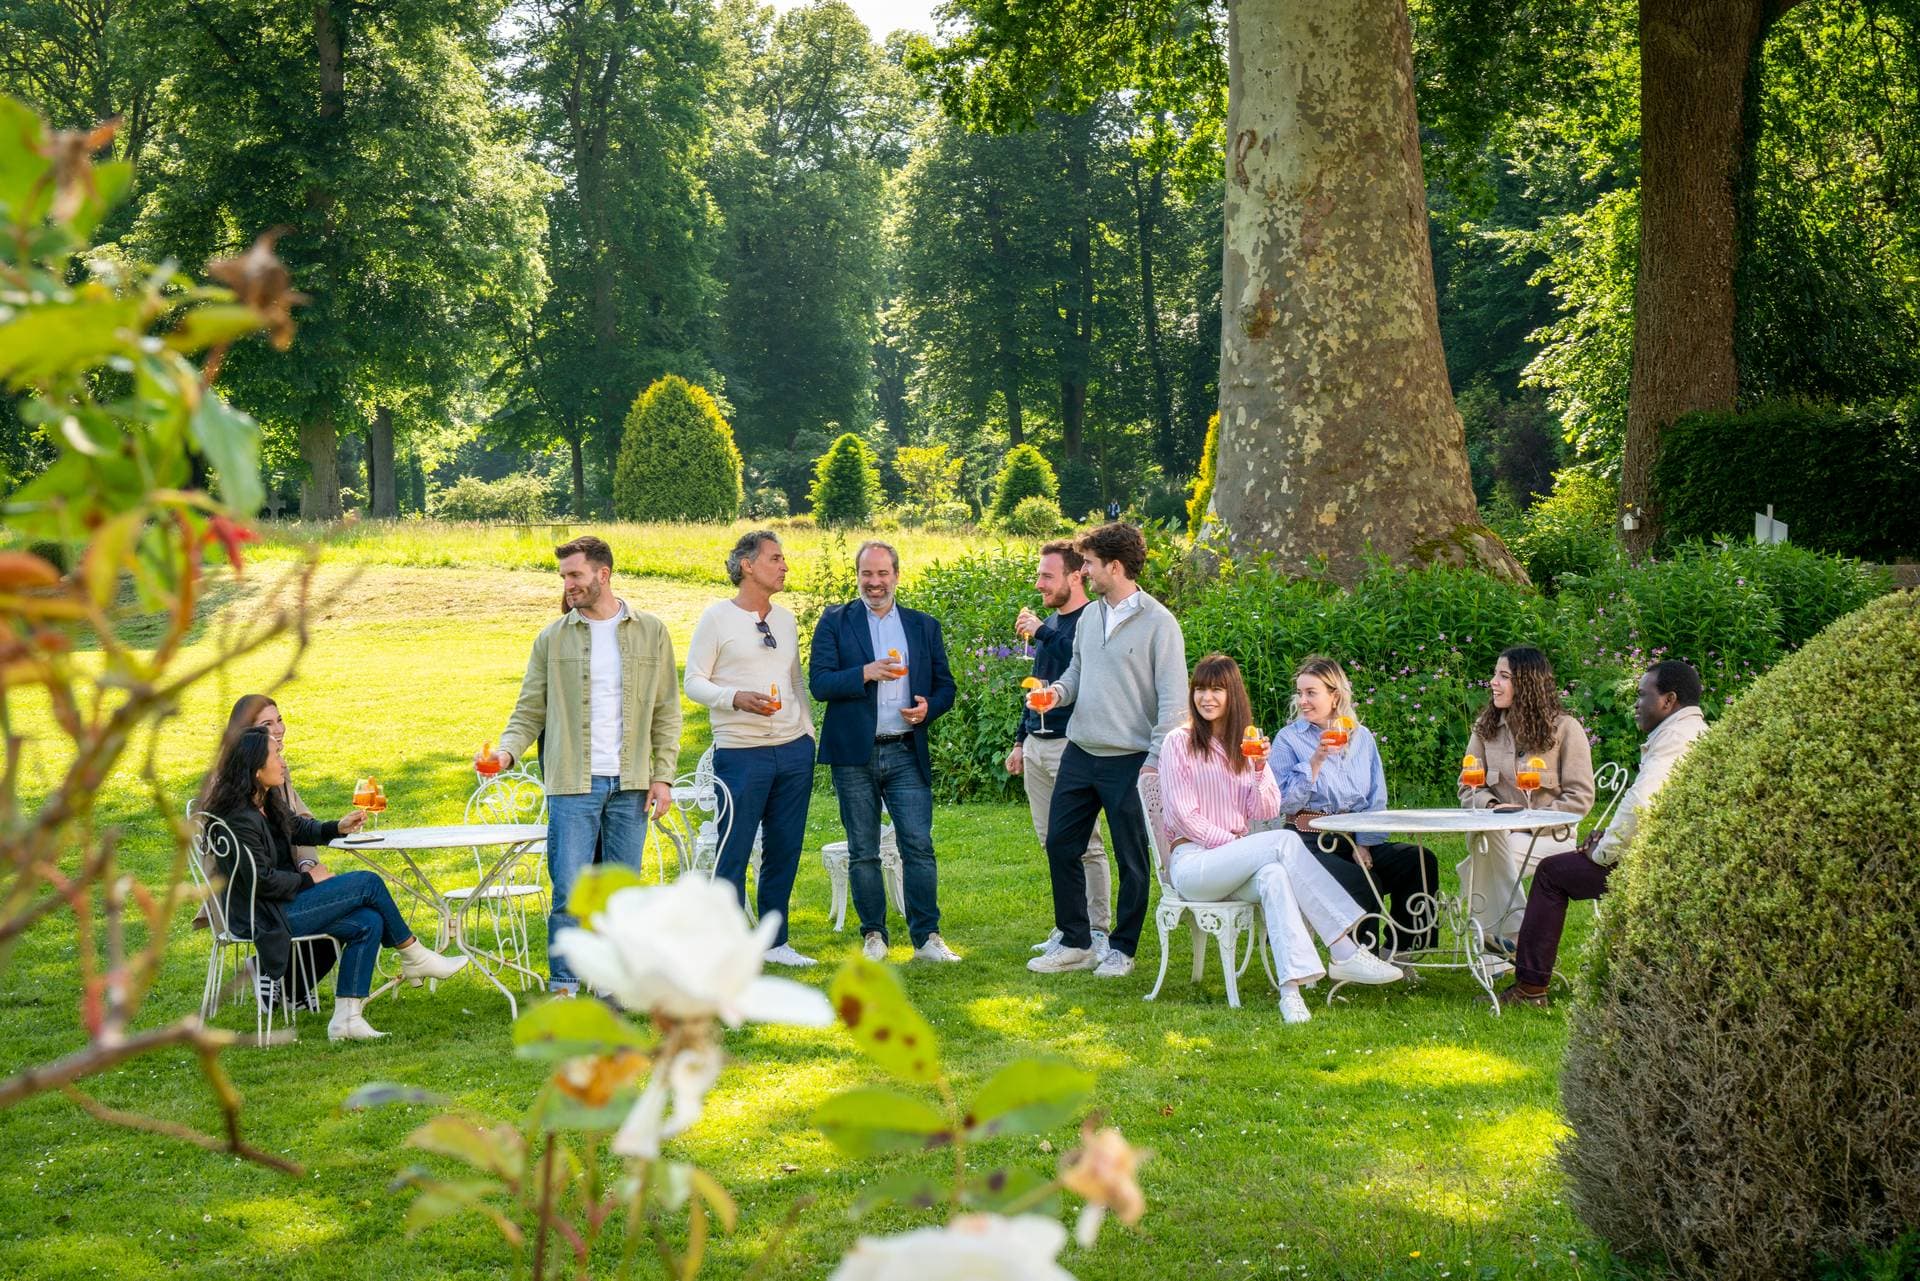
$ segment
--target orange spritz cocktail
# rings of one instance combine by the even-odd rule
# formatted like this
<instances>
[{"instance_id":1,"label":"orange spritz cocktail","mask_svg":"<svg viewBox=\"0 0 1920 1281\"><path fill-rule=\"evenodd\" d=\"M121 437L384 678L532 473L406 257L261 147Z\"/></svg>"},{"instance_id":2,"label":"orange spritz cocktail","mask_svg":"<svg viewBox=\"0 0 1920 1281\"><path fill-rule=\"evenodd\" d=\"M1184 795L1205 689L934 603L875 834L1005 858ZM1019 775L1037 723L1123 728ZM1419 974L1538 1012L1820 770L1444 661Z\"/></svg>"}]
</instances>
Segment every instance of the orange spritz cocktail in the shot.
<instances>
[{"instance_id":1,"label":"orange spritz cocktail","mask_svg":"<svg viewBox=\"0 0 1920 1281\"><path fill-rule=\"evenodd\" d=\"M372 778L361 778L356 783L352 801L353 807L364 810L370 810L375 793L375 784Z\"/></svg>"},{"instance_id":2,"label":"orange spritz cocktail","mask_svg":"<svg viewBox=\"0 0 1920 1281\"><path fill-rule=\"evenodd\" d=\"M1240 747L1241 754L1248 758L1264 758L1270 753L1270 743L1257 726L1249 725L1244 732Z\"/></svg>"},{"instance_id":3,"label":"orange spritz cocktail","mask_svg":"<svg viewBox=\"0 0 1920 1281\"><path fill-rule=\"evenodd\" d=\"M907 665L901 658L896 648L890 648L887 655L888 661L894 670L893 678L898 679L906 676L908 671Z\"/></svg>"},{"instance_id":4,"label":"orange spritz cocktail","mask_svg":"<svg viewBox=\"0 0 1920 1281\"><path fill-rule=\"evenodd\" d=\"M1540 756L1534 756L1527 759L1523 765L1516 771L1515 780L1516 786L1524 793L1528 794L1530 803L1530 794L1541 786L1541 771L1546 764Z\"/></svg>"},{"instance_id":5,"label":"orange spritz cocktail","mask_svg":"<svg viewBox=\"0 0 1920 1281\"><path fill-rule=\"evenodd\" d=\"M475 760L474 768L483 778L490 779L501 772L502 765L489 742L484 743L481 751Z\"/></svg>"},{"instance_id":6,"label":"orange spritz cocktail","mask_svg":"<svg viewBox=\"0 0 1920 1281\"><path fill-rule=\"evenodd\" d=\"M1322 734L1320 741L1322 747L1328 750L1340 750L1348 746L1352 732L1357 726L1355 719L1348 716L1341 716L1336 718Z\"/></svg>"},{"instance_id":7,"label":"orange spritz cocktail","mask_svg":"<svg viewBox=\"0 0 1920 1281\"><path fill-rule=\"evenodd\" d=\"M1470 753L1463 757L1460 778L1461 784L1468 787L1479 787L1484 786L1486 779L1485 765Z\"/></svg>"},{"instance_id":8,"label":"orange spritz cocktail","mask_svg":"<svg viewBox=\"0 0 1920 1281\"><path fill-rule=\"evenodd\" d=\"M770 690L770 697L772 704L772 710L777 712L781 710L782 704L780 694L779 687L776 683L771 685Z\"/></svg>"}]
</instances>

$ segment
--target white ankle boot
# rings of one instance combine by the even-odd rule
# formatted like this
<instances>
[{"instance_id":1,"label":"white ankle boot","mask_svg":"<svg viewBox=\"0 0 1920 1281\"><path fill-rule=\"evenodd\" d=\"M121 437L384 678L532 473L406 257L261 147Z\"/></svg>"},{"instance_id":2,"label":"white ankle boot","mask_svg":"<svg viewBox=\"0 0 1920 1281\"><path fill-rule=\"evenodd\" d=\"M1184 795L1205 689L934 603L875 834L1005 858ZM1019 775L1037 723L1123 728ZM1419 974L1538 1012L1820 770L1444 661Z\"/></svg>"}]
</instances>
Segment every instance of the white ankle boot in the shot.
<instances>
[{"instance_id":1,"label":"white ankle boot","mask_svg":"<svg viewBox=\"0 0 1920 1281\"><path fill-rule=\"evenodd\" d=\"M416 940L399 949L401 978L417 986L427 980L439 980L451 977L467 966L471 958L465 955L448 957L428 949Z\"/></svg>"},{"instance_id":2,"label":"white ankle boot","mask_svg":"<svg viewBox=\"0 0 1920 1281\"><path fill-rule=\"evenodd\" d=\"M328 1040L333 1041L348 1039L376 1039L386 1035L372 1027L363 1016L364 998L336 997L334 1011L328 1026Z\"/></svg>"}]
</instances>

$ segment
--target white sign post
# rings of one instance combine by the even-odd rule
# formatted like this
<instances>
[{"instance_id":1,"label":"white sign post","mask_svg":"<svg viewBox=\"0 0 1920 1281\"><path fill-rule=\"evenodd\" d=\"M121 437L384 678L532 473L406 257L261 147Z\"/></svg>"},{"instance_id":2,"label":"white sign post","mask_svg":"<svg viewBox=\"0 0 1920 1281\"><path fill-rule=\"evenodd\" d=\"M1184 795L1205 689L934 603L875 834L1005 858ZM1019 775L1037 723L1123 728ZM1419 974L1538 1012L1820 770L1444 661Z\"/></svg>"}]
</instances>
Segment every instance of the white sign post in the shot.
<instances>
[{"instance_id":1,"label":"white sign post","mask_svg":"<svg viewBox=\"0 0 1920 1281\"><path fill-rule=\"evenodd\" d=\"M1784 544L1788 542L1788 525L1774 517L1774 506L1768 503L1765 513L1755 513L1755 542L1763 544Z\"/></svg>"}]
</instances>

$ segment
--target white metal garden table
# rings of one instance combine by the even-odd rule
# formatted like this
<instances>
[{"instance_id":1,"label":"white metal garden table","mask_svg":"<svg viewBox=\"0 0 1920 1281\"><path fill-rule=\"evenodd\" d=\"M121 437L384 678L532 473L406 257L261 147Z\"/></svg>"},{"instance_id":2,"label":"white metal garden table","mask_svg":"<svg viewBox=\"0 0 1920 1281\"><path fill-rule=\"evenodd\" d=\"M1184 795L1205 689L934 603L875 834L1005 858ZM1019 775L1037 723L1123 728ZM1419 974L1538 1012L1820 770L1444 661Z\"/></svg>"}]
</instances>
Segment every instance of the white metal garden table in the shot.
<instances>
[{"instance_id":1,"label":"white metal garden table","mask_svg":"<svg viewBox=\"0 0 1920 1281\"><path fill-rule=\"evenodd\" d=\"M1315 832L1353 836L1368 832L1413 836L1527 833L1529 837L1523 868L1535 868L1534 849L1543 836L1566 841L1577 829L1581 816L1566 811L1435 808L1373 811L1327 815L1309 821ZM1425 886L1423 862L1423 887L1405 907L1420 934L1435 934L1435 946L1403 952L1394 947L1394 963L1413 970L1465 970L1484 989L1497 1016L1501 1010L1493 989L1494 975L1487 962L1487 943L1462 896L1441 894L1437 886ZM1381 938L1392 944L1400 931L1386 913L1368 913L1380 922ZM1322 837L1319 848L1333 853L1334 843ZM1336 983L1329 991L1329 1002L1341 985ZM1379 898L1369 870L1367 880Z\"/></svg>"},{"instance_id":2,"label":"white metal garden table","mask_svg":"<svg viewBox=\"0 0 1920 1281\"><path fill-rule=\"evenodd\" d=\"M511 970L543 986L544 978L520 960L477 944L466 920L489 902L489 891L507 880L518 863L547 839L547 825L506 823L396 828L343 836L330 845L353 855L388 882L434 912L441 938L472 958L471 967L507 997L511 1016L517 1018L517 1000L498 975ZM454 849L473 850L481 863L479 884L455 897L435 884L432 874L413 857L418 852ZM377 996L397 986L397 978L382 985L372 995ZM492 851L491 860L480 851ZM398 855L398 865L388 856Z\"/></svg>"}]
</instances>

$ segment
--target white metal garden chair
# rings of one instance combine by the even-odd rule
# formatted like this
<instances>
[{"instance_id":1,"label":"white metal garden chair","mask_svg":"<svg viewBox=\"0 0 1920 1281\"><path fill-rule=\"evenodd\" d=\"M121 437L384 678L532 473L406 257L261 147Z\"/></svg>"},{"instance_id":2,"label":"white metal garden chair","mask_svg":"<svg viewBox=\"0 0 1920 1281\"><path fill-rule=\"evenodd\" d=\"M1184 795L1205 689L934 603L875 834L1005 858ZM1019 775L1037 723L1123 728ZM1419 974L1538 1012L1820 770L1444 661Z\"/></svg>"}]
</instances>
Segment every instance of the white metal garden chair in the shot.
<instances>
[{"instance_id":1,"label":"white metal garden chair","mask_svg":"<svg viewBox=\"0 0 1920 1281\"><path fill-rule=\"evenodd\" d=\"M680 872L695 871L711 879L715 875L719 854L731 833L735 812L733 797L729 788L715 773L713 764L714 750L711 746L699 757L694 773L676 780L672 790L675 803L684 813L683 825L676 836L672 827L667 829L677 847L683 847L691 853L681 864ZM757 883L762 855L762 832L756 827L747 872L749 883ZM749 917L754 916L753 897L750 892L745 902Z\"/></svg>"},{"instance_id":2,"label":"white metal garden chair","mask_svg":"<svg viewBox=\"0 0 1920 1281\"><path fill-rule=\"evenodd\" d=\"M1170 852L1163 829L1160 779L1157 773L1141 773L1137 786L1155 856L1154 865L1161 892L1156 909L1161 958L1156 984L1144 999L1155 1000L1165 981L1169 962L1171 937L1188 916L1192 921L1192 981L1198 983L1203 977L1208 936L1217 942L1229 1005L1237 1009L1240 1004L1238 981L1258 951L1271 984L1279 988L1268 949L1262 946L1265 931L1263 915L1257 903L1237 901L1194 901L1181 898L1170 881ZM1247 940L1246 955L1238 955L1238 941L1244 930Z\"/></svg>"},{"instance_id":3,"label":"white metal garden chair","mask_svg":"<svg viewBox=\"0 0 1920 1281\"><path fill-rule=\"evenodd\" d=\"M447 947L449 927L479 892L481 904L491 916L502 954L519 965L523 991L531 983L525 972L531 969L530 916L546 916L548 893L542 878L544 859L521 858L480 892L475 885L445 891L451 911L442 916L435 949ZM547 803L541 778L525 770L509 770L482 781L470 796L463 816L466 824L538 824L546 822ZM473 852L478 876L483 883L487 875L487 855L477 846ZM544 850L544 841L529 844L529 853Z\"/></svg>"},{"instance_id":4,"label":"white metal garden chair","mask_svg":"<svg viewBox=\"0 0 1920 1281\"><path fill-rule=\"evenodd\" d=\"M207 865L237 867L242 859L256 872L254 853L239 840L229 825L216 815L195 814L190 806L185 816L193 834L188 867L194 885L207 904L211 945L200 1007L200 1018L209 1022L218 1012L222 990L232 990L237 1001L253 1000L256 1016L256 1044L264 1047L276 1041L275 1026L283 1022L288 1034L294 1029L297 1011L291 1000L292 984L284 980L272 986L270 998L262 999L268 988L259 977L252 984L241 981L250 959L254 974L259 975L258 951L252 936L239 936L230 926L235 877L222 875L217 886ZM289 963L300 970L308 992L314 992L318 978L311 945L323 941L337 941L325 934L293 936ZM258 875L248 876L247 920L253 920ZM229 984L227 960L232 959L232 978Z\"/></svg>"}]
</instances>

